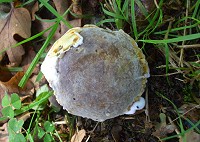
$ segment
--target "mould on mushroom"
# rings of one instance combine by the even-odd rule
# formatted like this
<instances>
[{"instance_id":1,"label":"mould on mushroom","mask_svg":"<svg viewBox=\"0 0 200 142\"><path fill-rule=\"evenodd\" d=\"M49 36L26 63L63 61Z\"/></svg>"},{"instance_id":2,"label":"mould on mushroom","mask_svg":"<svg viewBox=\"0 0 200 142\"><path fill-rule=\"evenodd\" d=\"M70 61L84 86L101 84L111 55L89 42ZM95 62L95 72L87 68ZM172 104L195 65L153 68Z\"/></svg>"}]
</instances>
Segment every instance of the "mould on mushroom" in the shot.
<instances>
[{"instance_id":1,"label":"mould on mushroom","mask_svg":"<svg viewBox=\"0 0 200 142\"><path fill-rule=\"evenodd\" d=\"M81 30L81 28L74 28L69 30L61 37L61 38L54 43L50 51L49 52L48 56L52 57L53 56L57 56L61 58L62 58L63 54L67 51L72 47L76 47L75 48L82 44L83 44L83 38L79 33Z\"/></svg>"},{"instance_id":2,"label":"mould on mushroom","mask_svg":"<svg viewBox=\"0 0 200 142\"><path fill-rule=\"evenodd\" d=\"M131 109L124 113L127 114L133 114L137 111L135 110L140 110L144 108L145 104L145 99L142 97L140 97L138 101L134 102L132 106L129 108Z\"/></svg>"}]
</instances>

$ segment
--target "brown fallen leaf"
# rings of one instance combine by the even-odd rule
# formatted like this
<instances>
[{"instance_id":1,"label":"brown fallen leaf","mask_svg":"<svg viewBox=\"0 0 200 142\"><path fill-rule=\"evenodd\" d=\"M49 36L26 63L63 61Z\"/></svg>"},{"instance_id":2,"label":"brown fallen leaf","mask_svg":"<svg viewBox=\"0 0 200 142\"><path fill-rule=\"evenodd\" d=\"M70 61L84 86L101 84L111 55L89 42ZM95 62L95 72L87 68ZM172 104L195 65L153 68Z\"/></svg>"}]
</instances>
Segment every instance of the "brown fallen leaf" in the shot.
<instances>
[{"instance_id":1,"label":"brown fallen leaf","mask_svg":"<svg viewBox=\"0 0 200 142\"><path fill-rule=\"evenodd\" d=\"M177 128L173 125L168 125L166 122L166 115L164 113L160 113L160 123L158 123L155 127L156 131L151 134L159 139L163 138L167 136L167 134L169 134L173 132L174 132L175 128Z\"/></svg>"},{"instance_id":2,"label":"brown fallen leaf","mask_svg":"<svg viewBox=\"0 0 200 142\"><path fill-rule=\"evenodd\" d=\"M195 132L193 131L195 130L192 130L187 133L186 134L185 138L186 136L186 142L199 142L200 140L200 134L199 134ZM180 142L184 142L184 139L181 137L179 141Z\"/></svg>"},{"instance_id":3,"label":"brown fallen leaf","mask_svg":"<svg viewBox=\"0 0 200 142\"><path fill-rule=\"evenodd\" d=\"M179 112L183 115L183 117L188 119L193 122L198 122L200 119L200 106L198 104L188 103L189 104L184 104L179 108Z\"/></svg>"},{"instance_id":4,"label":"brown fallen leaf","mask_svg":"<svg viewBox=\"0 0 200 142\"><path fill-rule=\"evenodd\" d=\"M2 69L2 67L0 67L0 82L5 82L9 81L12 76L12 74L8 71ZM0 84L0 115L1 117L1 112L2 108L1 101L5 93L5 92L4 88L3 90Z\"/></svg>"},{"instance_id":5,"label":"brown fallen leaf","mask_svg":"<svg viewBox=\"0 0 200 142\"><path fill-rule=\"evenodd\" d=\"M3 58L5 54L6 53L0 53L0 60L1 62Z\"/></svg>"},{"instance_id":6,"label":"brown fallen leaf","mask_svg":"<svg viewBox=\"0 0 200 142\"><path fill-rule=\"evenodd\" d=\"M52 26L56 23L54 22L45 22L46 19L42 19L45 21L38 20L36 19L34 23L35 26L34 26L36 30L36 31L40 32L43 31ZM54 43L54 41L55 41L59 38L61 37L60 30L61 32L60 27L58 27L52 39L52 43ZM48 37L50 32L51 31L48 31L43 34L44 37Z\"/></svg>"},{"instance_id":7,"label":"brown fallen leaf","mask_svg":"<svg viewBox=\"0 0 200 142\"><path fill-rule=\"evenodd\" d=\"M59 0L53 0L54 3L57 11L59 14L63 15L66 10L68 9L70 5L69 6L69 1L63 0L57 1ZM61 37L68 29L68 28L61 20L60 25L60 27L59 32ZM70 22L68 18L68 16L63 17L64 19Z\"/></svg>"},{"instance_id":8,"label":"brown fallen leaf","mask_svg":"<svg viewBox=\"0 0 200 142\"><path fill-rule=\"evenodd\" d=\"M10 71L6 70L4 70L4 68L0 66L0 81L5 82L9 81L12 76L13 76Z\"/></svg>"},{"instance_id":9,"label":"brown fallen leaf","mask_svg":"<svg viewBox=\"0 0 200 142\"><path fill-rule=\"evenodd\" d=\"M22 61L20 65L23 66L30 65L36 55L36 53L33 48L34 47L28 47L28 48L25 55L23 57Z\"/></svg>"},{"instance_id":10,"label":"brown fallen leaf","mask_svg":"<svg viewBox=\"0 0 200 142\"><path fill-rule=\"evenodd\" d=\"M19 72L15 74L10 80L6 82L1 82L0 80L0 87L9 94L13 93L17 93L21 95L24 95L30 91L33 87L33 83L29 80L24 87L25 88L20 88L18 85L20 81L24 75L24 72Z\"/></svg>"},{"instance_id":11,"label":"brown fallen leaf","mask_svg":"<svg viewBox=\"0 0 200 142\"><path fill-rule=\"evenodd\" d=\"M34 5L32 6L31 13L32 21L36 20L35 19L35 14L39 9L39 5L37 1L36 1Z\"/></svg>"},{"instance_id":12,"label":"brown fallen leaf","mask_svg":"<svg viewBox=\"0 0 200 142\"><path fill-rule=\"evenodd\" d=\"M33 93L33 92L30 91L34 88L34 85L33 84L29 79L26 85L25 84L24 88L20 88L18 85L21 79L24 75L24 72L20 72L16 73L11 79L6 82L4 82L0 80L0 117L1 115L1 111L2 107L1 105L1 101L5 94L6 91L9 94L15 93L19 94L19 96L25 95L29 95Z\"/></svg>"},{"instance_id":13,"label":"brown fallen leaf","mask_svg":"<svg viewBox=\"0 0 200 142\"><path fill-rule=\"evenodd\" d=\"M60 1L56 0L53 0L53 2L55 5L57 12L62 15L63 13L64 15L64 13L67 9L69 6L69 2L65 0L58 0Z\"/></svg>"},{"instance_id":14,"label":"brown fallen leaf","mask_svg":"<svg viewBox=\"0 0 200 142\"><path fill-rule=\"evenodd\" d=\"M62 15L70 6L70 2L65 0L53 0L53 2L58 13ZM35 23L36 29L40 32L48 28L54 24L56 23L52 22L45 22L45 18L44 21L34 20L36 21ZM69 28L61 21L59 26L53 38L53 40L56 40L62 36ZM79 18L72 18L70 17L69 19L69 14L67 14L67 15L63 17L66 21L67 21L74 27L80 27L81 25L81 19ZM79 6L77 11L76 9L76 12L73 11L74 13L81 16L82 12L80 5ZM75 7L77 8L77 4L75 4L72 1L72 3L71 7L72 11L74 6ZM49 35L49 31L45 33L44 32L43 36L46 37ZM74 1L75 0L71 0L73 1Z\"/></svg>"},{"instance_id":15,"label":"brown fallen leaf","mask_svg":"<svg viewBox=\"0 0 200 142\"><path fill-rule=\"evenodd\" d=\"M80 16L82 13L82 9L79 3L80 3L80 0L72 0L72 11L76 14Z\"/></svg>"},{"instance_id":16,"label":"brown fallen leaf","mask_svg":"<svg viewBox=\"0 0 200 142\"><path fill-rule=\"evenodd\" d=\"M82 141L86 134L86 131L83 129L79 131L73 135L70 142L82 142Z\"/></svg>"},{"instance_id":17,"label":"brown fallen leaf","mask_svg":"<svg viewBox=\"0 0 200 142\"><path fill-rule=\"evenodd\" d=\"M14 37L16 35L17 35L23 38L27 38L30 37L31 33L31 18L29 13L27 9L23 8L14 8L13 4L10 5L12 6L5 5L3 9L0 11L6 14L0 18L0 40L1 42L0 51L4 50L16 44L17 42ZM8 56L10 63L14 66L16 66L20 64L22 59L22 55L24 55L24 50L22 46L21 45L15 48L9 49L6 52ZM9 12L8 10L9 8Z\"/></svg>"},{"instance_id":18,"label":"brown fallen leaf","mask_svg":"<svg viewBox=\"0 0 200 142\"><path fill-rule=\"evenodd\" d=\"M8 142L9 140L8 132L7 127L7 123L6 123L1 127L0 128L0 142Z\"/></svg>"}]
</instances>

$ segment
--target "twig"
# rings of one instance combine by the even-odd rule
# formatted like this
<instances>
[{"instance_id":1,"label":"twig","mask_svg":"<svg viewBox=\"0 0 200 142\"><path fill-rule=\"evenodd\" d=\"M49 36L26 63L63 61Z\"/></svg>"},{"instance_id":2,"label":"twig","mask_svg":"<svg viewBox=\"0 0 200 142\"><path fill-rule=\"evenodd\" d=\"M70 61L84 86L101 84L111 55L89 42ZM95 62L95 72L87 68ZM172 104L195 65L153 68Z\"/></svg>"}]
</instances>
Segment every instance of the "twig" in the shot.
<instances>
[{"instance_id":1,"label":"twig","mask_svg":"<svg viewBox=\"0 0 200 142\"><path fill-rule=\"evenodd\" d=\"M92 131L88 132L90 133L93 133L97 126L98 126L99 122L97 122L97 123L94 127ZM89 135L86 140L85 142L88 142L91 136Z\"/></svg>"},{"instance_id":2,"label":"twig","mask_svg":"<svg viewBox=\"0 0 200 142\"><path fill-rule=\"evenodd\" d=\"M184 49L193 48L199 48L200 46L200 44L194 44L190 45L181 45L176 47L179 48L186 48Z\"/></svg>"},{"instance_id":3,"label":"twig","mask_svg":"<svg viewBox=\"0 0 200 142\"><path fill-rule=\"evenodd\" d=\"M179 66L183 67L183 59L184 49L182 48L180 52L180 57ZM187 0L186 9L186 13L185 17L189 17L188 16L188 12L189 4L189 0ZM184 36L188 33L187 32L186 29L184 29L183 37ZM187 24L187 18L185 20L185 27ZM185 45L185 41L184 42L183 40L182 45Z\"/></svg>"},{"instance_id":4,"label":"twig","mask_svg":"<svg viewBox=\"0 0 200 142\"><path fill-rule=\"evenodd\" d=\"M146 107L145 111L146 117L146 121L151 122L149 114L149 109L148 96L148 87L146 90L145 97L146 105L145 109Z\"/></svg>"},{"instance_id":5,"label":"twig","mask_svg":"<svg viewBox=\"0 0 200 142\"><path fill-rule=\"evenodd\" d=\"M157 9L159 8L159 6L156 0L154 0L154 3Z\"/></svg>"}]
</instances>

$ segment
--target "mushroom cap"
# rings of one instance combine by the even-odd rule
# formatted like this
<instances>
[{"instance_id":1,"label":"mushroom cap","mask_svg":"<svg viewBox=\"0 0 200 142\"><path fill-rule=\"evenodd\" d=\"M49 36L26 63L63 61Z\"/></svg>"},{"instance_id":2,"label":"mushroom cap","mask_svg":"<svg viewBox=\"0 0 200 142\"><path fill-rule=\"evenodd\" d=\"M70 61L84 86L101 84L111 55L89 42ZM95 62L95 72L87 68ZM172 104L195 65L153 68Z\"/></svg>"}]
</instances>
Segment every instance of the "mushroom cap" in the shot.
<instances>
[{"instance_id":1,"label":"mushroom cap","mask_svg":"<svg viewBox=\"0 0 200 142\"><path fill-rule=\"evenodd\" d=\"M48 53L41 67L41 70L52 88L59 104L70 113L76 115L92 119L96 121L103 121L124 114L129 111L134 102L138 100L144 91L149 73L148 65L142 52L138 47L135 41L128 35L121 30L117 31L112 31L108 29L104 29L94 26L88 25L81 28L73 28L64 35L56 42ZM66 43L68 47L65 47Z\"/></svg>"}]
</instances>

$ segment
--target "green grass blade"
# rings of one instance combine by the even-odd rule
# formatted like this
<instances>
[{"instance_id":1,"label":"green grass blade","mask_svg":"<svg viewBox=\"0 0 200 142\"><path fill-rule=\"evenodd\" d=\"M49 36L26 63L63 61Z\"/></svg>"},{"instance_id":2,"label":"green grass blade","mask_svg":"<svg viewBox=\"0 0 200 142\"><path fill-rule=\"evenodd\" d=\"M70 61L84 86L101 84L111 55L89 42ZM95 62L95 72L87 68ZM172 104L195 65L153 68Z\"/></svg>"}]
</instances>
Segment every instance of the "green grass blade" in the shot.
<instances>
[{"instance_id":1,"label":"green grass blade","mask_svg":"<svg viewBox=\"0 0 200 142\"><path fill-rule=\"evenodd\" d=\"M23 71L23 68L21 67L1 67L0 65L0 70L3 70L13 72L18 72Z\"/></svg>"},{"instance_id":2,"label":"green grass blade","mask_svg":"<svg viewBox=\"0 0 200 142\"><path fill-rule=\"evenodd\" d=\"M146 17L150 24L151 20L151 19L148 15L148 13L146 9L143 5L141 1L142 0L135 0L135 2L144 16L145 16L145 19Z\"/></svg>"},{"instance_id":3,"label":"green grass blade","mask_svg":"<svg viewBox=\"0 0 200 142\"><path fill-rule=\"evenodd\" d=\"M196 3L195 5L194 3L195 7L192 17L196 17L197 13L198 13L200 8L199 9L200 5L200 0L198 0Z\"/></svg>"},{"instance_id":4,"label":"green grass blade","mask_svg":"<svg viewBox=\"0 0 200 142\"><path fill-rule=\"evenodd\" d=\"M196 126L195 125L190 119L186 118L185 118L188 123L192 126ZM194 127L194 128L197 132L198 133L200 134L200 129L199 131L198 127Z\"/></svg>"},{"instance_id":5,"label":"green grass blade","mask_svg":"<svg viewBox=\"0 0 200 142\"><path fill-rule=\"evenodd\" d=\"M33 108L34 107L39 105L48 100L49 97L53 95L53 92L48 92L43 98L37 101L33 101L32 103L27 106L25 106L20 109L15 111L15 116L19 115Z\"/></svg>"},{"instance_id":6,"label":"green grass blade","mask_svg":"<svg viewBox=\"0 0 200 142\"><path fill-rule=\"evenodd\" d=\"M200 125L200 120L189 129L184 132L187 133L196 128ZM178 134L164 138L162 138L163 141L170 140L168 139L176 138L182 135L180 134L182 133Z\"/></svg>"},{"instance_id":7,"label":"green grass blade","mask_svg":"<svg viewBox=\"0 0 200 142\"><path fill-rule=\"evenodd\" d=\"M23 88L25 84L30 76L32 72L39 60L44 51L49 44L56 31L59 24L59 22L57 22L52 28L52 29L49 34L49 35L46 40L45 42L39 51L36 56L33 60L25 74L21 80L19 84L19 86Z\"/></svg>"},{"instance_id":8,"label":"green grass blade","mask_svg":"<svg viewBox=\"0 0 200 142\"><path fill-rule=\"evenodd\" d=\"M180 136L181 134L181 137L185 138L185 136L186 130L185 132L184 127L182 122L180 113L179 113L177 108L175 104L170 100L166 97L160 93L158 92L155 93L159 96L160 96L166 100L171 104L172 104L172 105L176 112L178 116L179 124L178 122L181 131ZM175 135L173 136L169 137L172 138L179 136L177 135Z\"/></svg>"},{"instance_id":9,"label":"green grass blade","mask_svg":"<svg viewBox=\"0 0 200 142\"><path fill-rule=\"evenodd\" d=\"M148 43L159 44L160 43L164 43L164 44L176 42L185 41L189 40L198 39L200 38L200 33L196 33L198 34L194 34L183 36L182 36L175 38L170 39L158 40L138 40L140 41Z\"/></svg>"},{"instance_id":10,"label":"green grass blade","mask_svg":"<svg viewBox=\"0 0 200 142\"><path fill-rule=\"evenodd\" d=\"M126 22L129 22L128 17L129 14L127 10L128 10L128 4L129 4L129 0L125 0L122 8L121 8L121 0L120 0L117 2L117 7L118 9L117 9L118 14L122 15L124 19L123 20L125 20ZM126 9L125 9L126 8ZM122 9L123 9L123 10ZM126 10L126 11L125 11Z\"/></svg>"},{"instance_id":11,"label":"green grass blade","mask_svg":"<svg viewBox=\"0 0 200 142\"><path fill-rule=\"evenodd\" d=\"M138 36L137 27L135 13L135 0L131 0L131 22L133 30L133 36L134 34L136 41L138 38Z\"/></svg>"},{"instance_id":12,"label":"green grass blade","mask_svg":"<svg viewBox=\"0 0 200 142\"><path fill-rule=\"evenodd\" d=\"M155 21L156 22L154 27L153 25L153 22L149 24L152 26L152 30L149 25L149 28L151 29L147 30L146 35L149 35L154 32L159 25L161 22L162 24L163 13L162 15L162 11L160 8L159 12L160 10L158 19L159 20ZM144 31L145 31L145 30L144 29ZM139 35L140 37L140 34Z\"/></svg>"},{"instance_id":13,"label":"green grass blade","mask_svg":"<svg viewBox=\"0 0 200 142\"><path fill-rule=\"evenodd\" d=\"M116 2L118 9L121 9L121 0L116 0L114 0L113 3L115 3L115 1L117 1Z\"/></svg>"},{"instance_id":14,"label":"green grass blade","mask_svg":"<svg viewBox=\"0 0 200 142\"><path fill-rule=\"evenodd\" d=\"M35 18L40 21L48 23L55 22L57 22L58 19L57 18L55 19L43 19L36 15L35 14Z\"/></svg>"},{"instance_id":15,"label":"green grass blade","mask_svg":"<svg viewBox=\"0 0 200 142\"><path fill-rule=\"evenodd\" d=\"M73 26L63 18L64 17L60 15L46 0L39 0L46 8L56 16L59 20L60 21L61 20L68 28L72 28Z\"/></svg>"},{"instance_id":16,"label":"green grass blade","mask_svg":"<svg viewBox=\"0 0 200 142\"><path fill-rule=\"evenodd\" d=\"M159 7L156 11L156 12L153 17L151 21L147 27L146 26L145 30L138 34L140 35L137 36L140 36L145 33L149 31L150 28L154 28L153 29L157 28L158 25L161 20L162 22L162 17L163 17L162 13L162 9L161 8L163 4L163 0L161 0L159 3ZM159 20L157 22L156 27L154 23L158 17L159 15Z\"/></svg>"},{"instance_id":17,"label":"green grass blade","mask_svg":"<svg viewBox=\"0 0 200 142\"><path fill-rule=\"evenodd\" d=\"M191 28L197 27L200 23L196 23L194 24L189 26L185 26L171 29L170 32L170 33L179 31ZM153 34L164 34L168 31L166 30L162 31L156 32Z\"/></svg>"},{"instance_id":18,"label":"green grass blade","mask_svg":"<svg viewBox=\"0 0 200 142\"><path fill-rule=\"evenodd\" d=\"M102 6L102 9L105 14L114 18L120 19L124 19L124 17L122 15L111 12L107 10Z\"/></svg>"},{"instance_id":19,"label":"green grass blade","mask_svg":"<svg viewBox=\"0 0 200 142\"><path fill-rule=\"evenodd\" d=\"M20 5L20 7L23 7L35 1L36 0L29 0L25 2Z\"/></svg>"},{"instance_id":20,"label":"green grass blade","mask_svg":"<svg viewBox=\"0 0 200 142\"><path fill-rule=\"evenodd\" d=\"M124 13L128 8L129 0L125 0L122 8L122 13Z\"/></svg>"},{"instance_id":21,"label":"green grass blade","mask_svg":"<svg viewBox=\"0 0 200 142\"><path fill-rule=\"evenodd\" d=\"M115 22L115 19L113 18L109 19L102 20L95 25L99 26L105 24L103 23L108 23Z\"/></svg>"},{"instance_id":22,"label":"green grass blade","mask_svg":"<svg viewBox=\"0 0 200 142\"><path fill-rule=\"evenodd\" d=\"M121 0L113 0L112 3L114 8L114 12L117 14L121 15L120 11L121 7Z\"/></svg>"},{"instance_id":23,"label":"green grass blade","mask_svg":"<svg viewBox=\"0 0 200 142\"><path fill-rule=\"evenodd\" d=\"M0 3L7 2L12 2L14 0L1 0Z\"/></svg>"},{"instance_id":24,"label":"green grass blade","mask_svg":"<svg viewBox=\"0 0 200 142\"><path fill-rule=\"evenodd\" d=\"M52 26L43 31L31 37L29 37L29 38L17 43L17 44L14 45L10 47L6 48L4 48L4 49L0 51L0 55L1 54L11 48L14 48L25 43L35 39L41 36L46 32L52 28L54 26Z\"/></svg>"},{"instance_id":25,"label":"green grass blade","mask_svg":"<svg viewBox=\"0 0 200 142\"><path fill-rule=\"evenodd\" d=\"M183 17L183 18L178 20L174 25L174 27L180 27L178 26L183 24L181 23L185 23L186 20L194 20L190 22L196 21L194 22L199 23L200 23L200 20L196 18L192 17Z\"/></svg>"}]
</instances>

